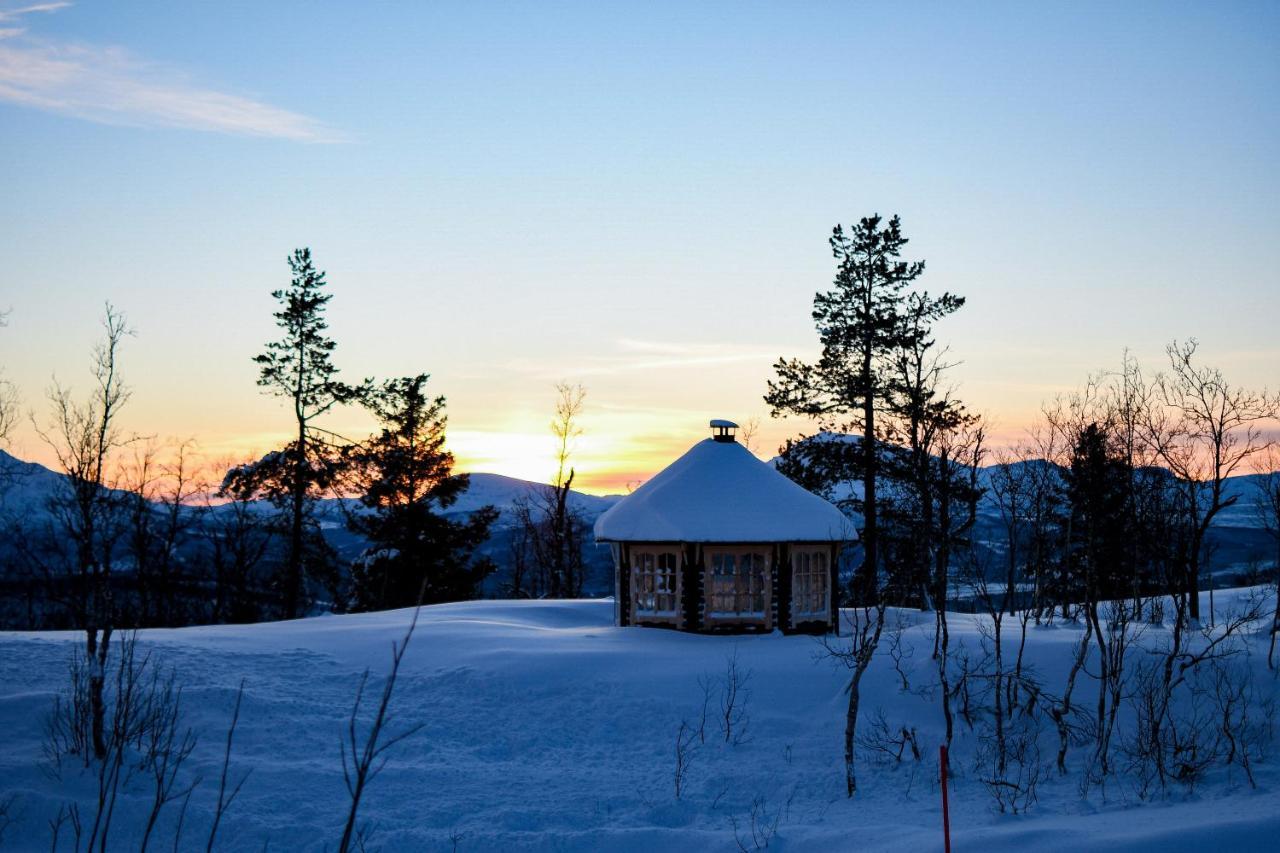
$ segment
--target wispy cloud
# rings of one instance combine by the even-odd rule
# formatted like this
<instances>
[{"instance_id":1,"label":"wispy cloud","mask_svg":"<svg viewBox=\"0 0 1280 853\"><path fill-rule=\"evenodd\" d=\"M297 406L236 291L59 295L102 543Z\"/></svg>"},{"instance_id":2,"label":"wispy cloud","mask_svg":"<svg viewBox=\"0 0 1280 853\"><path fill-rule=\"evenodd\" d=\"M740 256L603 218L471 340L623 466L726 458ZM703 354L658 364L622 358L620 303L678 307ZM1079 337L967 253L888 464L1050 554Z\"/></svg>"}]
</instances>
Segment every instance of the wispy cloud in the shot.
<instances>
[{"instance_id":1,"label":"wispy cloud","mask_svg":"<svg viewBox=\"0 0 1280 853\"><path fill-rule=\"evenodd\" d=\"M26 15L33 13L50 13L73 5L67 0L59 0L55 2L38 3L11 9L0 9L0 22L6 21L17 20Z\"/></svg>"},{"instance_id":2,"label":"wispy cloud","mask_svg":"<svg viewBox=\"0 0 1280 853\"><path fill-rule=\"evenodd\" d=\"M0 42L0 100L97 122L141 127L169 127L239 135L280 138L304 142L340 142L342 136L315 119L244 96L226 93L192 83L177 69L137 57L124 49L42 39L31 36L21 24L29 14L54 12L71 4L64 2L49 2L0 11Z\"/></svg>"},{"instance_id":3,"label":"wispy cloud","mask_svg":"<svg viewBox=\"0 0 1280 853\"><path fill-rule=\"evenodd\" d=\"M637 372L760 361L768 362L775 358L780 350L776 348L736 344L651 341L624 338L616 341L617 354L593 356L588 362L576 364L571 368L525 359L514 360L503 366L507 369L545 378L600 376Z\"/></svg>"}]
</instances>

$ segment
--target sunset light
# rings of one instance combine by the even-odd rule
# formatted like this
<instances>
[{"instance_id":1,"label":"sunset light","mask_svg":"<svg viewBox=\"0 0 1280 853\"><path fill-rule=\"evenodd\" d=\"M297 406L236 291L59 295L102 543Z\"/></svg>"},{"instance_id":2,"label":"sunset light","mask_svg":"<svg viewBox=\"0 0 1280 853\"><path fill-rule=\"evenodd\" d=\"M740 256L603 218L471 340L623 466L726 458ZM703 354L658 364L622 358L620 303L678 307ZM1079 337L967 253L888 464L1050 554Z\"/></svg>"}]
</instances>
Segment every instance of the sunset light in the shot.
<instances>
[{"instance_id":1,"label":"sunset light","mask_svg":"<svg viewBox=\"0 0 1280 853\"><path fill-rule=\"evenodd\" d=\"M1280 838L1280 102L1280 0L639 1L0 0L0 850L95 851L858 853L1274 851Z\"/></svg>"}]
</instances>

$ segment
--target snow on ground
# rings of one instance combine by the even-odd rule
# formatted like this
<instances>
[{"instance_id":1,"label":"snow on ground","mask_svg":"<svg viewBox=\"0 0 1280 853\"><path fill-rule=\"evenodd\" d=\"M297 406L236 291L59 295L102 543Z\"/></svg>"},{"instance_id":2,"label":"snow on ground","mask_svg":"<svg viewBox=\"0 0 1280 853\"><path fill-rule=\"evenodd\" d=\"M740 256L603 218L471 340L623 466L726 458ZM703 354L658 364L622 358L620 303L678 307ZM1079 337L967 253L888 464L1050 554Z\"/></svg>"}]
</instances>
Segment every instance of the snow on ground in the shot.
<instances>
[{"instance_id":1,"label":"snow on ground","mask_svg":"<svg viewBox=\"0 0 1280 853\"><path fill-rule=\"evenodd\" d=\"M861 761L859 794L852 802L844 798L841 755L845 672L820 657L821 645L810 637L708 637L654 629L613 627L611 601L536 602L482 601L424 608L392 702L397 726L422 721L424 730L400 745L367 793L362 814L375 828L371 847L390 850L475 850L736 850L733 821L748 850L751 808L778 825L770 850L941 850L936 753L942 730L937 704L900 691L888 659L876 660L863 685L865 719L881 707L889 721L918 726L926 760L890 768ZM138 647L180 674L189 721L202 735L191 769L204 778L191 801L184 846L204 848L225 733L237 686L244 678L245 696L232 765L252 773L219 832L221 850L319 850L336 848L346 808L338 742L361 670L382 674L411 614L405 610L252 625L142 631ZM972 772L973 735L958 723L951 807L954 850L1236 850L1273 850L1280 835L1280 775L1273 760L1260 769L1257 791L1237 772L1217 771L1191 795L1178 791L1156 802L1143 802L1122 786L1081 799L1076 775L1048 778L1029 816L998 815ZM93 789L89 776L53 778L41 753L43 719L66 678L66 662L78 634L0 634L0 790L17 796L18 821L4 835L7 850L48 849L48 819L73 795L88 805ZM674 743L681 718L696 723L702 703L699 675L719 675L733 652L751 675L747 742L729 746L709 721L707 742L695 751L682 800L673 798ZM1027 658L1050 685L1059 681L1078 628L1060 626L1031 630ZM136 779L117 813L112 847L133 850L149 793ZM932 643L931 617L903 613L918 624L904 634L914 679L923 684ZM952 615L954 642L977 648L975 616ZM1276 680L1255 660L1262 689L1276 696ZM1082 678L1077 698L1091 702L1097 684ZM1218 592L1220 609L1240 593Z\"/></svg>"}]
</instances>

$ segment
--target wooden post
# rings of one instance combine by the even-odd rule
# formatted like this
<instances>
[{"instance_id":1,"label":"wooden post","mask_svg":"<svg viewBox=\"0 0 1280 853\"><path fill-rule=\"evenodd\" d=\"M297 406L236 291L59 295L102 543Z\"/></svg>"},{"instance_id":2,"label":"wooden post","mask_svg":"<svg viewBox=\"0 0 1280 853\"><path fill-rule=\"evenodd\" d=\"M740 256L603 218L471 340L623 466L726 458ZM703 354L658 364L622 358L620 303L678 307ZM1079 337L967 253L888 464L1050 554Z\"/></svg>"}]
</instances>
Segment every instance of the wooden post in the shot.
<instances>
[{"instance_id":1,"label":"wooden post","mask_svg":"<svg viewBox=\"0 0 1280 853\"><path fill-rule=\"evenodd\" d=\"M948 762L947 749L946 745L940 745L940 777L942 800L942 808L944 839L944 853L950 853L951 849L949 829L949 813L947 779L947 770Z\"/></svg>"}]
</instances>

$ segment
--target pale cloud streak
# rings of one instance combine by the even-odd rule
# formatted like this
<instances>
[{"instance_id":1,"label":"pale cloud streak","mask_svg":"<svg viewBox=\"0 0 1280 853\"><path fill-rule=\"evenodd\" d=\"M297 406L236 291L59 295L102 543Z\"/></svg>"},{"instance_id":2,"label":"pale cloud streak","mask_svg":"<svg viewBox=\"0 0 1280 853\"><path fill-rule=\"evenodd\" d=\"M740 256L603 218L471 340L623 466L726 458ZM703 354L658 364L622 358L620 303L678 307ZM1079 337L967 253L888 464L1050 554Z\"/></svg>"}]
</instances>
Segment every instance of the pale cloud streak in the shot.
<instances>
[{"instance_id":1,"label":"pale cloud streak","mask_svg":"<svg viewBox=\"0 0 1280 853\"><path fill-rule=\"evenodd\" d=\"M595 356L585 363L577 364L570 369L560 365L551 365L527 359L513 360L504 365L505 369L545 378L554 378L570 375L576 377L617 375L626 373L755 362L770 362L777 358L778 348L730 344L651 341L624 338L616 341L617 354Z\"/></svg>"},{"instance_id":2,"label":"pale cloud streak","mask_svg":"<svg viewBox=\"0 0 1280 853\"><path fill-rule=\"evenodd\" d=\"M54 12L71 4L52 1L0 12L0 41L0 101L107 124L144 127L168 127L236 135L277 138L310 143L343 141L341 135L312 118L247 97L223 92L192 83L177 69L137 57L122 48L46 40L28 35L26 28L17 24L33 13Z\"/></svg>"},{"instance_id":3,"label":"pale cloud streak","mask_svg":"<svg viewBox=\"0 0 1280 853\"><path fill-rule=\"evenodd\" d=\"M0 9L0 22L9 21L15 21L28 14L35 13L50 13L73 5L65 0L60 0L57 2L39 3L12 9Z\"/></svg>"}]
</instances>

